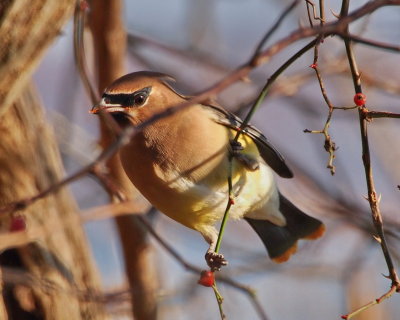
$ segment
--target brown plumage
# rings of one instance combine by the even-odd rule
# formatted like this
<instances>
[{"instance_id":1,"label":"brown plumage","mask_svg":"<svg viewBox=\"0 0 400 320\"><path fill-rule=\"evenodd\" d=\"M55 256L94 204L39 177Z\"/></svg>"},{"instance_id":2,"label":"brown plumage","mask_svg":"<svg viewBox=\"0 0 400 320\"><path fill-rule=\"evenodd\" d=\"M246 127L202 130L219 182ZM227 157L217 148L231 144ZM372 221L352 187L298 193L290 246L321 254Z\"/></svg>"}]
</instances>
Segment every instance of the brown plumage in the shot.
<instances>
[{"instance_id":1,"label":"brown plumage","mask_svg":"<svg viewBox=\"0 0 400 320\"><path fill-rule=\"evenodd\" d=\"M233 151L230 141L241 124L241 120L219 107L207 105L197 104L149 125L132 137L130 143L121 149L121 158L124 169L131 181L152 204L168 216L188 227L199 231L211 246L205 257L211 269L218 269L227 262L223 256L214 252L218 232L214 225L221 220L227 201L227 179L229 160L229 153ZM292 173L279 153L256 128L249 126L244 131L239 141L244 150L235 153L232 162L234 201L229 217L235 219L245 218L263 241L271 258L278 262L286 261L295 250L299 238L317 238L323 234L324 226L320 221L303 213L279 193L275 183L271 167L282 177L291 178ZM172 79L164 74L149 72L137 72L122 77L109 86L105 91L101 102L91 110L96 114L100 109L110 113L121 125L138 125L168 108L185 102L187 98L177 93L167 82Z\"/></svg>"}]
</instances>

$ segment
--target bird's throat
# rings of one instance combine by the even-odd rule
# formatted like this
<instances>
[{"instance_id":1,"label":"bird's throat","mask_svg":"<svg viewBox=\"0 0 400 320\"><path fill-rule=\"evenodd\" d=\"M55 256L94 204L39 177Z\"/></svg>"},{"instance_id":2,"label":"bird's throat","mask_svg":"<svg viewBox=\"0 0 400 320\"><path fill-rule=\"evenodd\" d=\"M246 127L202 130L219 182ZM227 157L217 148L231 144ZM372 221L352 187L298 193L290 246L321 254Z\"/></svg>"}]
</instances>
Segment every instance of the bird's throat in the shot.
<instances>
[{"instance_id":1,"label":"bird's throat","mask_svg":"<svg viewBox=\"0 0 400 320\"><path fill-rule=\"evenodd\" d=\"M120 127L124 128L130 125L132 125L132 123L129 117L130 116L123 112L112 112L110 114L115 121L117 122Z\"/></svg>"}]
</instances>

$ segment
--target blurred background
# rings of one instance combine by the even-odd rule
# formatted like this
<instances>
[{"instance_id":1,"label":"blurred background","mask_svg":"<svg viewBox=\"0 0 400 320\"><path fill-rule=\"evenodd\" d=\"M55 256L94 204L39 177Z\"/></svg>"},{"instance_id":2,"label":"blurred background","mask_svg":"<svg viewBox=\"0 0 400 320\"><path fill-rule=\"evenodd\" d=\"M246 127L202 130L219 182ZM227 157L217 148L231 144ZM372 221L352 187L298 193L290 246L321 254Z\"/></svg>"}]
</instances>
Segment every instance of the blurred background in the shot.
<instances>
[{"instance_id":1,"label":"blurred background","mask_svg":"<svg viewBox=\"0 0 400 320\"><path fill-rule=\"evenodd\" d=\"M313 62L313 50L309 51L294 63L278 80L251 122L262 131L284 156L295 174L294 179L287 180L276 177L282 192L298 206L327 225L326 236L314 242L301 242L298 252L286 264L276 265L270 261L260 240L245 222L229 222L221 250L230 263L221 273L255 289L269 319L334 319L380 296L390 287L390 280L384 278L387 268L379 245L373 238L374 231L366 197L367 191L361 156L361 145L357 110L335 110L329 132L336 145L334 164L336 168L334 176L327 167L329 154L324 150L324 135L304 133L304 129L322 130L328 113L314 70L309 67ZM146 69L171 74L176 80L176 86L182 93L193 94L211 86L250 58L258 43L291 1L241 0L127 0L122 3L120 19L127 35L126 49L123 55L123 74ZM82 83L74 55L74 25L72 16L47 51L33 75L33 81L45 110L45 118L52 125L67 176L94 159L100 153L99 138L99 118L89 113L92 103ZM198 275L187 271L149 235L145 235L146 258L152 269L149 289L155 296L156 319L219 319L218 308L212 289L197 285ZM391 253L397 268L399 260L399 234L400 172L398 164L400 127L397 119L376 119L368 124L374 176ZM127 291L132 280L127 271L126 252L121 245L121 229L111 217L84 222L84 227L96 266L100 272L101 288L105 293L116 294ZM367 105L370 110L399 112L400 75L398 54L361 45L355 45L355 54L362 75L363 91L368 97ZM320 46L318 64L330 99L336 108L353 106L354 90L342 39L329 36ZM251 72L249 80L234 84L216 97L220 104L243 117L270 75L291 56L311 39L307 39L293 44L266 63ZM161 214L152 213L151 220L156 231L185 259L201 268L206 268L204 255L208 247L199 234L180 225ZM351 33L400 46L400 10L396 7L385 7L351 25ZM109 196L95 179L86 176L69 186L80 212L109 202ZM257 313L249 298L236 289L219 282L219 288L224 298L223 308L228 319L258 319ZM89 3L89 20L84 37L90 80L100 87L98 75L104 67L94 57L99 47L93 46L90 15L96 12L96 3ZM309 26L305 2L301 2L269 40L268 46L302 26ZM400 311L399 297L395 296L359 315L357 319L397 319ZM111 319L133 319L129 294L107 302L107 313ZM326 1L325 6L327 22L335 20L334 13L340 12L341 1ZM137 288L132 288L132 301L145 293ZM352 1L350 11L359 7L367 1ZM110 32L107 39L112 43L117 36Z\"/></svg>"}]
</instances>

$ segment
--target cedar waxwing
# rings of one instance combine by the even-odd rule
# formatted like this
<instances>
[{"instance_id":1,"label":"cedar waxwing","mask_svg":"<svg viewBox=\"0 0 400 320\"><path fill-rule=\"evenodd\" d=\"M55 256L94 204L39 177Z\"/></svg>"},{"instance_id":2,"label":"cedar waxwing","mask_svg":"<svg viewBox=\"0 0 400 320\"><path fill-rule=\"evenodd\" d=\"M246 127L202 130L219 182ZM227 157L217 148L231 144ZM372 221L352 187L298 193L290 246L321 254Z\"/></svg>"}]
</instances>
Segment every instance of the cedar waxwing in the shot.
<instances>
[{"instance_id":1,"label":"cedar waxwing","mask_svg":"<svg viewBox=\"0 0 400 320\"><path fill-rule=\"evenodd\" d=\"M270 257L277 262L284 262L297 250L297 239L316 239L324 233L325 227L320 221L307 215L297 208L278 191L272 169L282 177L290 179L293 175L283 158L268 141L262 133L252 126L248 126L243 130L237 143L231 142L242 122L239 118L217 106L202 104L196 104L152 123L133 136L128 144L120 150L120 156L124 170L134 185L157 209L176 221L201 233L210 246L206 254L206 261L212 270L216 270L227 263L223 256L214 252L218 234L215 224L221 221L228 201L228 185L227 181L230 152L232 156L232 178L234 201L228 216L233 219L244 218L260 237L266 247ZM188 98L176 92L167 81L173 79L164 74L152 72L136 72L124 76L112 83L105 91L99 104L93 107L91 113L97 113L101 110L110 114L121 126L138 125L166 109L184 103Z\"/></svg>"}]
</instances>

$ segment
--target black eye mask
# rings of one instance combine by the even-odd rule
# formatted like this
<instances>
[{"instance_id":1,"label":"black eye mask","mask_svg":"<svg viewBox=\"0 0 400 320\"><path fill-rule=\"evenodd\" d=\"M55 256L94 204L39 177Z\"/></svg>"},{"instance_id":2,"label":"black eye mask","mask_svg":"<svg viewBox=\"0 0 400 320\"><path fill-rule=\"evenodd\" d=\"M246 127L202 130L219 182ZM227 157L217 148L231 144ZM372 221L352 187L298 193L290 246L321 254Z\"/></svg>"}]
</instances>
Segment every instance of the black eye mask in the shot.
<instances>
[{"instance_id":1,"label":"black eye mask","mask_svg":"<svg viewBox=\"0 0 400 320\"><path fill-rule=\"evenodd\" d=\"M112 94L104 93L102 97L107 104L118 105L120 105L126 107L138 107L144 104L146 101L151 91L151 87L147 87L145 88L140 90L129 94Z\"/></svg>"}]
</instances>

